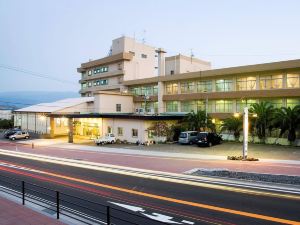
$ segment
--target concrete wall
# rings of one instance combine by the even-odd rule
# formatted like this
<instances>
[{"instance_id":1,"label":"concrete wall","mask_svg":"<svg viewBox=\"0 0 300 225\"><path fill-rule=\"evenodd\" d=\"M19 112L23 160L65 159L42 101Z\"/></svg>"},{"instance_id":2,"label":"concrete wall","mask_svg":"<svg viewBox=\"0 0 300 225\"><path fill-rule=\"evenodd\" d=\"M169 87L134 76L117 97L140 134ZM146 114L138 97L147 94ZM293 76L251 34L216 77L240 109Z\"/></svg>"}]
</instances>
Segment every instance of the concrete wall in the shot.
<instances>
[{"instance_id":1,"label":"concrete wall","mask_svg":"<svg viewBox=\"0 0 300 225\"><path fill-rule=\"evenodd\" d=\"M183 73L193 72L207 70L211 69L211 65L210 62L203 61L199 59L195 58L193 58L179 54L179 55L174 56L170 57L166 57L165 62L165 74L167 75L171 75L171 71L174 71L174 74Z\"/></svg>"},{"instance_id":2,"label":"concrete wall","mask_svg":"<svg viewBox=\"0 0 300 225\"><path fill-rule=\"evenodd\" d=\"M157 67L155 53L155 48L142 43L138 43L135 39L127 37L121 37L113 40L112 49L112 55L117 54L123 52L130 52L134 53L133 59L130 61L124 61L124 69L125 71L124 80L128 80L141 79L155 76L157 74L157 70L154 68ZM142 53L148 57L143 59Z\"/></svg>"},{"instance_id":3,"label":"concrete wall","mask_svg":"<svg viewBox=\"0 0 300 225\"><path fill-rule=\"evenodd\" d=\"M112 93L105 93L101 92L103 93L98 93L93 96L95 97L94 104L94 112L99 113L132 113L134 109L133 98L133 96L129 95L124 95ZM121 104L121 112L117 112L116 109L116 104Z\"/></svg>"},{"instance_id":4,"label":"concrete wall","mask_svg":"<svg viewBox=\"0 0 300 225\"><path fill-rule=\"evenodd\" d=\"M137 141L144 142L148 140L147 138L148 134L146 130L146 124L144 120L121 119L108 118L104 118L106 119L103 119L103 134L107 133L109 125L112 129L112 133L115 134L116 138L121 140L123 141L125 140L132 143L136 143ZM138 131L138 136L133 138L132 134L132 129L137 129ZM118 135L118 127L124 128L123 129L123 135L121 136Z\"/></svg>"}]
</instances>

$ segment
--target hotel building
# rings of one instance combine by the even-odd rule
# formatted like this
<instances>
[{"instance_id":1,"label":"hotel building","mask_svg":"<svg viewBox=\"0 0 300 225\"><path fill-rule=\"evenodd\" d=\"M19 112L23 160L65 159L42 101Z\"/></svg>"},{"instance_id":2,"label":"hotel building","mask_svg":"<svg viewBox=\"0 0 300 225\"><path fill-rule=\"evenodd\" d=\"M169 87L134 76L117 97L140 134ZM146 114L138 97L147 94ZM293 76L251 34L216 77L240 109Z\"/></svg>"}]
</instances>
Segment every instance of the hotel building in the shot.
<instances>
[{"instance_id":1,"label":"hotel building","mask_svg":"<svg viewBox=\"0 0 300 225\"><path fill-rule=\"evenodd\" d=\"M23 124L26 119L26 113L42 113L52 120L64 118L69 118L80 135L102 135L108 132L113 132L120 139L125 139L131 142L138 140L142 142L152 138L147 130L153 121L166 120L174 123L192 110L206 110L216 123L221 123L223 119L231 116L237 112L242 112L244 107L260 101L267 101L277 108L284 106L294 106L300 104L300 60L293 60L217 69L212 69L210 62L182 55L178 55L166 57L164 49L152 47L127 37L123 37L113 40L109 56L103 58L82 63L77 70L81 75L79 82L81 86L80 90L81 100L89 104L89 110L70 107L68 113L58 112L39 112L38 107L33 110L29 107L15 111L15 125L19 124L18 116L23 118ZM55 134L55 122L47 122L53 126L46 128L46 133ZM70 125L66 131L71 129Z\"/></svg>"}]
</instances>

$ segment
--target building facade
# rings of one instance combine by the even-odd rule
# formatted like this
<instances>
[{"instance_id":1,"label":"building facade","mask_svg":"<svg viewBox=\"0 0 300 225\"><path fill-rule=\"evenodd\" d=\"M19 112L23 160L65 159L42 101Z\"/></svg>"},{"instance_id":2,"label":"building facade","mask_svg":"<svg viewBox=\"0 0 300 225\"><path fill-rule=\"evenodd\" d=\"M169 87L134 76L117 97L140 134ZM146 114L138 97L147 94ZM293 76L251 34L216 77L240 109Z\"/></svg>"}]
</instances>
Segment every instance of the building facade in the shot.
<instances>
[{"instance_id":1,"label":"building facade","mask_svg":"<svg viewBox=\"0 0 300 225\"><path fill-rule=\"evenodd\" d=\"M182 119L184 115L192 111L205 110L217 125L222 123L222 120L242 111L247 106L262 101L269 101L276 109L286 105L292 107L300 104L300 60L293 60L260 64L217 69L212 69L210 62L182 55L170 56L166 57L164 49L152 47L138 42L131 38L122 37L113 40L109 56L103 58L82 63L77 70L81 75L79 92L82 97L78 99L69 99L51 103L47 106L42 105L32 106L15 111L15 125L32 131L45 133L51 136L60 135L69 135L69 141L72 141L73 134L90 137L100 136L106 133L114 133L118 139L133 142L145 142L153 139L149 128L154 121L166 121L170 124Z\"/></svg>"}]
</instances>

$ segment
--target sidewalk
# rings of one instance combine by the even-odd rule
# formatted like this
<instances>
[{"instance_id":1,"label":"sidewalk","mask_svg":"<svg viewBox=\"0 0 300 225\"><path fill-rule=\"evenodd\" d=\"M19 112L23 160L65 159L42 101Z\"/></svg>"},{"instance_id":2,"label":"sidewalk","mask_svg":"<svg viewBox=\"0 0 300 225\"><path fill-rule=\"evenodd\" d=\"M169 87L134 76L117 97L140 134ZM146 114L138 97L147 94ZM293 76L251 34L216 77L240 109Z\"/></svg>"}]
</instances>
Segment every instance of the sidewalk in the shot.
<instances>
[{"instance_id":1,"label":"sidewalk","mask_svg":"<svg viewBox=\"0 0 300 225\"><path fill-rule=\"evenodd\" d=\"M25 206L22 205L6 199L0 196L0 224L3 225L61 225L65 224L57 220L46 216L42 214L30 209Z\"/></svg>"},{"instance_id":2,"label":"sidewalk","mask_svg":"<svg viewBox=\"0 0 300 225\"><path fill-rule=\"evenodd\" d=\"M234 161L228 160L223 156L204 157L200 154L182 153L161 152L144 150L136 150L121 148L115 148L99 146L93 146L70 144L60 144L56 143L51 145L44 143L44 146L38 146L37 142L35 142L35 146L32 150L29 140L26 145L22 144L18 144L17 151L41 155L72 159L83 161L123 166L134 168L176 173L182 173L196 168L217 169L215 168L236 171L261 173L274 174L291 175L300 176L300 161L282 160L265 160L256 162L238 161ZM8 142L0 142L0 149L4 149L16 151L16 143Z\"/></svg>"}]
</instances>

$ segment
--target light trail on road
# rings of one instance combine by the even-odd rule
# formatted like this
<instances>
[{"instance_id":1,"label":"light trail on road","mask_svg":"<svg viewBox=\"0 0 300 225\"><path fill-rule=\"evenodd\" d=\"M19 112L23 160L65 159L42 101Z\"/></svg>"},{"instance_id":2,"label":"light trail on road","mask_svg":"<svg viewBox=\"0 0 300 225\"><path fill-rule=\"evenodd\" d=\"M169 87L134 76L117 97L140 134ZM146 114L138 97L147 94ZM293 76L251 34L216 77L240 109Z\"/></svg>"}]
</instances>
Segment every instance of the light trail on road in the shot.
<instances>
[{"instance_id":1,"label":"light trail on road","mask_svg":"<svg viewBox=\"0 0 300 225\"><path fill-rule=\"evenodd\" d=\"M211 210L219 212L232 214L257 219L273 222L294 225L300 225L300 222L291 220L285 219L269 216L253 213L238 210L227 208L196 202L188 201L180 199L144 192L134 190L116 186L106 184L82 179L61 174L43 171L37 171L39 170L24 167L20 167L17 165L12 164L10 165L6 163L2 163L0 166L1 170L17 173L15 169L26 170L28 169L31 172L38 173L52 177L59 178L59 179L71 181L83 184L94 186L111 190L140 196L174 203L189 206ZM34 176L25 172L20 173L27 176L33 176L40 179L41 177ZM52 180L52 182L58 182L53 180ZM4 168L6 167L12 167L10 168ZM48 178L42 178L43 180Z\"/></svg>"}]
</instances>

